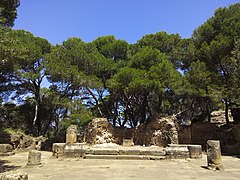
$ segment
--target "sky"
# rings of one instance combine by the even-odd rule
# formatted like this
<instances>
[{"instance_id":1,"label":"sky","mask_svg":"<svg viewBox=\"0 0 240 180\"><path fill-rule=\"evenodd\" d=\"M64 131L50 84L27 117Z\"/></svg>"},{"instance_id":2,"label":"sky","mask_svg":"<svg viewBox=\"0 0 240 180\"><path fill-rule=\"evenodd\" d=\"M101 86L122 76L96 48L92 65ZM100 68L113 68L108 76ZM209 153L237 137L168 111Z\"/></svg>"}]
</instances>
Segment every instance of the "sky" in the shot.
<instances>
[{"instance_id":1,"label":"sky","mask_svg":"<svg viewBox=\"0 0 240 180\"><path fill-rule=\"evenodd\" d=\"M180 34L182 38L187 38L191 37L193 31L202 24L209 18L213 16L216 9L220 7L224 7L239 2L239 0L21 0L21 4L18 10L18 17L15 21L15 25L12 29L23 29L29 31L35 35L46 39L53 45L61 43L71 37L77 37L86 42L90 42L101 36L113 35L118 39L125 40L130 43L135 43L145 35L163 31L165 31L170 34L175 33Z\"/></svg>"}]
</instances>

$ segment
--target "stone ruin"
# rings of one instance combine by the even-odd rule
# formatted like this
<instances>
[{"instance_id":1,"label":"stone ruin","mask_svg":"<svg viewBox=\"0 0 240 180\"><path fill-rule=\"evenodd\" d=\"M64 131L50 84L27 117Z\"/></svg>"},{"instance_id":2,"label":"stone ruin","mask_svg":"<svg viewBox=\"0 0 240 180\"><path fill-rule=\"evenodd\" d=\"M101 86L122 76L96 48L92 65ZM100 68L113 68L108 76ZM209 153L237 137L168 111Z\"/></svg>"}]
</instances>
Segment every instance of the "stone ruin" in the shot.
<instances>
[{"instance_id":1,"label":"stone ruin","mask_svg":"<svg viewBox=\"0 0 240 180\"><path fill-rule=\"evenodd\" d=\"M10 155L14 152L12 151L21 151L36 150L40 150L42 146L42 145L47 139L47 138L42 136L36 137L29 136L22 133L10 134L3 131L0 131L0 155Z\"/></svg>"},{"instance_id":2,"label":"stone ruin","mask_svg":"<svg viewBox=\"0 0 240 180\"><path fill-rule=\"evenodd\" d=\"M83 158L90 159L88 158L113 159L163 159L168 158L172 159L179 158L202 158L202 149L201 145L179 145L178 132L179 127L176 118L168 116L170 117L156 117L149 123L140 125L138 128L133 128L129 129L125 128L115 128L104 118L97 118L92 120L86 127L83 134L80 138L80 143L76 143L77 135L76 126L72 125L66 130L66 143L53 143L53 156L57 158L67 157L68 158Z\"/></svg>"},{"instance_id":3,"label":"stone ruin","mask_svg":"<svg viewBox=\"0 0 240 180\"><path fill-rule=\"evenodd\" d=\"M110 124L106 118L97 118L92 120L86 127L81 141L91 144L96 144L111 143L122 144L124 139L132 139L135 145L148 146L154 145L157 146L165 147L169 144L179 144L178 135L178 128L177 119L171 115L167 117L154 117L153 120L146 124L142 124L137 128L130 128L132 129L124 128L118 128L120 127L115 128Z\"/></svg>"}]
</instances>

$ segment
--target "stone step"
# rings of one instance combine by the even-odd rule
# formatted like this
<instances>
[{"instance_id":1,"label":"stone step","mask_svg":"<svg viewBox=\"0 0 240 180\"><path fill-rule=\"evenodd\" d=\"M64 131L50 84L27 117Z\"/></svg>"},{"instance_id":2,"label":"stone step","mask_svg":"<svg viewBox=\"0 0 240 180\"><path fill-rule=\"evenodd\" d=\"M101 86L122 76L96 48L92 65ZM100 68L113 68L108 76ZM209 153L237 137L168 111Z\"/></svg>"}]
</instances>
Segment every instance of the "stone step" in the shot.
<instances>
[{"instance_id":1,"label":"stone step","mask_svg":"<svg viewBox=\"0 0 240 180\"><path fill-rule=\"evenodd\" d=\"M6 153L0 153L0 157L3 156L12 156L16 154L13 152L8 152Z\"/></svg>"},{"instance_id":2,"label":"stone step","mask_svg":"<svg viewBox=\"0 0 240 180\"><path fill-rule=\"evenodd\" d=\"M162 160L167 158L164 156L153 156L137 155L98 155L86 154L84 157L84 159L110 159L127 160Z\"/></svg>"}]
</instances>

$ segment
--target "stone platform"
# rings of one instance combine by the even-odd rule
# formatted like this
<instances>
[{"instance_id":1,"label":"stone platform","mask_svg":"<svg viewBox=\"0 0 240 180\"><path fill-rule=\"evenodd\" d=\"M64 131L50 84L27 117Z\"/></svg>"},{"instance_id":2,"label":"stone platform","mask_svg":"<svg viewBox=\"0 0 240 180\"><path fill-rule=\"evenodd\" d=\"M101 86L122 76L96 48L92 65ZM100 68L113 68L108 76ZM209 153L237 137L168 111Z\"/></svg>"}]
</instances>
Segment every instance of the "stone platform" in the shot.
<instances>
[{"instance_id":1,"label":"stone platform","mask_svg":"<svg viewBox=\"0 0 240 180\"><path fill-rule=\"evenodd\" d=\"M147 147L143 146L121 146L116 144L110 143L101 144L95 145L88 145L84 143L64 144L66 143L53 143L53 156L57 158L61 157L66 158L73 158L96 159L128 159L128 160L132 159L137 160L135 159L144 160L151 160L174 159L197 158L201 158L201 146L195 145L170 145L166 148L161 147L157 146L151 146ZM193 149L188 147L196 147L194 146L200 147L200 151L198 151L199 156L191 156L192 152L191 154L190 150Z\"/></svg>"}]
</instances>

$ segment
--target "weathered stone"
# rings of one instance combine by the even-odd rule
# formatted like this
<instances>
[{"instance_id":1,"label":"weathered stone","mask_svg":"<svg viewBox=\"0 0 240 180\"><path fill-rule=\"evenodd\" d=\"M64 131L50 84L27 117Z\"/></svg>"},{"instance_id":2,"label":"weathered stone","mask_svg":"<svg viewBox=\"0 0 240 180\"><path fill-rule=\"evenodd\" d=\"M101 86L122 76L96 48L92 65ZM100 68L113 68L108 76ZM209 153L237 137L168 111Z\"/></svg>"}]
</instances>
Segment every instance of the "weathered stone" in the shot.
<instances>
[{"instance_id":1,"label":"weathered stone","mask_svg":"<svg viewBox=\"0 0 240 180\"><path fill-rule=\"evenodd\" d=\"M168 158L173 159L182 159L189 158L189 151L187 147L179 147L175 146L177 147L169 147L165 148L166 154Z\"/></svg>"},{"instance_id":2,"label":"weathered stone","mask_svg":"<svg viewBox=\"0 0 240 180\"><path fill-rule=\"evenodd\" d=\"M188 145L189 154L190 158L194 159L198 159L202 158L202 146L200 145Z\"/></svg>"},{"instance_id":3,"label":"weathered stone","mask_svg":"<svg viewBox=\"0 0 240 180\"><path fill-rule=\"evenodd\" d=\"M140 150L134 149L127 149L127 155L140 155Z\"/></svg>"},{"instance_id":4,"label":"weathered stone","mask_svg":"<svg viewBox=\"0 0 240 180\"><path fill-rule=\"evenodd\" d=\"M13 147L9 144L0 144L0 153L4 153L11 152L13 149Z\"/></svg>"},{"instance_id":5,"label":"weathered stone","mask_svg":"<svg viewBox=\"0 0 240 180\"><path fill-rule=\"evenodd\" d=\"M165 147L169 144L178 144L178 133L177 128L178 130L178 125L176 117L172 116L163 117L157 116L156 117L152 117L151 121L149 123L143 124L142 124L138 127L134 136L134 144L149 146L153 145L158 146Z\"/></svg>"},{"instance_id":6,"label":"weathered stone","mask_svg":"<svg viewBox=\"0 0 240 180\"><path fill-rule=\"evenodd\" d=\"M29 150L28 161L27 166L40 165L41 163L41 152L33 150L31 150L30 152Z\"/></svg>"},{"instance_id":7,"label":"weathered stone","mask_svg":"<svg viewBox=\"0 0 240 180\"><path fill-rule=\"evenodd\" d=\"M208 140L207 143L207 157L208 167L209 169L218 170L223 170L223 165L222 163L221 154L220 141L214 140Z\"/></svg>"},{"instance_id":8,"label":"weathered stone","mask_svg":"<svg viewBox=\"0 0 240 180\"><path fill-rule=\"evenodd\" d=\"M200 145L188 145L189 154L190 158L197 159L202 158L202 146Z\"/></svg>"},{"instance_id":9,"label":"weathered stone","mask_svg":"<svg viewBox=\"0 0 240 180\"><path fill-rule=\"evenodd\" d=\"M64 157L71 158L79 158L84 156L86 151L83 147L84 146L78 145L66 145L64 149Z\"/></svg>"},{"instance_id":10,"label":"weathered stone","mask_svg":"<svg viewBox=\"0 0 240 180\"><path fill-rule=\"evenodd\" d=\"M123 144L121 144L125 147L127 147L134 146L133 139L123 139Z\"/></svg>"},{"instance_id":11,"label":"weathered stone","mask_svg":"<svg viewBox=\"0 0 240 180\"><path fill-rule=\"evenodd\" d=\"M140 155L144 155L155 156L165 156L166 154L166 153L163 149L161 150L140 150Z\"/></svg>"},{"instance_id":12,"label":"weathered stone","mask_svg":"<svg viewBox=\"0 0 240 180\"><path fill-rule=\"evenodd\" d=\"M12 174L8 174L0 176L0 179L3 180L28 180L28 174L26 173L16 173Z\"/></svg>"},{"instance_id":13,"label":"weathered stone","mask_svg":"<svg viewBox=\"0 0 240 180\"><path fill-rule=\"evenodd\" d=\"M114 129L112 125L110 124L106 118L95 118L87 125L84 132L84 136L83 141L90 144L95 144L112 143L116 143L116 141L119 141L114 137L113 132L114 134Z\"/></svg>"},{"instance_id":14,"label":"weathered stone","mask_svg":"<svg viewBox=\"0 0 240 180\"><path fill-rule=\"evenodd\" d=\"M189 145L185 144L168 144L168 147L177 148L188 148Z\"/></svg>"},{"instance_id":15,"label":"weathered stone","mask_svg":"<svg viewBox=\"0 0 240 180\"><path fill-rule=\"evenodd\" d=\"M170 149L166 149L169 151L169 150L173 150L175 154L176 153L180 153L179 155L176 155L180 158L188 158L188 157L196 159L201 158L202 158L202 149L201 145L197 145L185 144L169 144ZM188 149L188 155L185 151L187 149ZM185 152L180 152L183 150L185 150L183 151ZM173 157L174 158L175 158L174 154ZM183 156L184 157L180 157L182 156ZM183 154L181 155L181 153ZM175 152L176 151L178 152ZM170 153L171 155L171 152Z\"/></svg>"},{"instance_id":16,"label":"weathered stone","mask_svg":"<svg viewBox=\"0 0 240 180\"><path fill-rule=\"evenodd\" d=\"M97 155L118 155L119 154L119 150L115 149L94 149L94 154Z\"/></svg>"},{"instance_id":17,"label":"weathered stone","mask_svg":"<svg viewBox=\"0 0 240 180\"><path fill-rule=\"evenodd\" d=\"M52 146L53 156L57 158L62 157L64 154L64 149L66 145L65 143L54 143Z\"/></svg>"},{"instance_id":18,"label":"weathered stone","mask_svg":"<svg viewBox=\"0 0 240 180\"><path fill-rule=\"evenodd\" d=\"M120 155L127 155L127 150L125 149L120 149L119 152Z\"/></svg>"},{"instance_id":19,"label":"weathered stone","mask_svg":"<svg viewBox=\"0 0 240 180\"><path fill-rule=\"evenodd\" d=\"M76 125L72 125L68 127L66 133L66 144L73 144L77 142L77 126Z\"/></svg>"},{"instance_id":20,"label":"weathered stone","mask_svg":"<svg viewBox=\"0 0 240 180\"><path fill-rule=\"evenodd\" d=\"M133 155L85 155L85 157L83 158L88 159L113 159L118 160L116 159L127 160L150 160L150 157L149 156Z\"/></svg>"},{"instance_id":21,"label":"weathered stone","mask_svg":"<svg viewBox=\"0 0 240 180\"><path fill-rule=\"evenodd\" d=\"M41 136L33 138L33 140L32 149L39 150L41 149L42 143L43 143L48 139L46 137Z\"/></svg>"},{"instance_id":22,"label":"weathered stone","mask_svg":"<svg viewBox=\"0 0 240 180\"><path fill-rule=\"evenodd\" d=\"M94 149L90 148L86 148L85 150L85 154L94 154Z\"/></svg>"},{"instance_id":23,"label":"weathered stone","mask_svg":"<svg viewBox=\"0 0 240 180\"><path fill-rule=\"evenodd\" d=\"M216 111L213 111L211 114L211 122L214 123L226 123L225 112L224 110L220 110ZM233 118L230 109L228 112L228 116L230 117L228 117L230 122L233 122Z\"/></svg>"}]
</instances>

